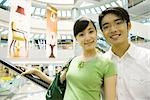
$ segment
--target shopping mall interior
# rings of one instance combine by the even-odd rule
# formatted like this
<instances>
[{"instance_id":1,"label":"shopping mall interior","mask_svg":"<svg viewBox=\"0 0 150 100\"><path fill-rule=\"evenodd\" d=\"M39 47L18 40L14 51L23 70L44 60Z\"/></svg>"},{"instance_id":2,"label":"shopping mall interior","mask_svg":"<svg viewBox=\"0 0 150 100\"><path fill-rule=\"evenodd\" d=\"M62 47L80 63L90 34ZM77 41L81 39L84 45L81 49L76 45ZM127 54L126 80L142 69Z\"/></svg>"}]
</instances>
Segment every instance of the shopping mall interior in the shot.
<instances>
[{"instance_id":1,"label":"shopping mall interior","mask_svg":"<svg viewBox=\"0 0 150 100\"><path fill-rule=\"evenodd\" d=\"M19 66L29 67L33 67L38 69L42 71L49 76L55 76L56 70L57 67L61 67L71 58L80 54L81 54L82 50L74 37L73 32L73 26L75 21L79 18L83 16L87 16L93 20L96 26L98 34L97 42L97 46L98 50L102 53L106 52L110 46L106 41L100 30L98 20L98 15L104 10L109 7L122 7L126 9L129 13L131 19L132 27L129 33L129 38L134 44L150 49L150 0L0 0L0 61L0 96L1 100L45 100L46 88L45 84L36 77L24 77L20 76L22 70Z\"/></svg>"}]
</instances>

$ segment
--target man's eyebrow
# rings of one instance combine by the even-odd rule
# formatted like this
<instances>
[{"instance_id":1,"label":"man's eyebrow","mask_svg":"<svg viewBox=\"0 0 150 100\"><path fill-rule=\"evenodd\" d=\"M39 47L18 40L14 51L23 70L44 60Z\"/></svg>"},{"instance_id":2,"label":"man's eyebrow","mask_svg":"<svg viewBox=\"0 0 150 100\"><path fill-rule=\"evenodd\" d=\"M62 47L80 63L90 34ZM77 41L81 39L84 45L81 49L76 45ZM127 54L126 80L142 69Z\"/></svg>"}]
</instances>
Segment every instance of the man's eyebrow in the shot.
<instances>
[{"instance_id":1,"label":"man's eyebrow","mask_svg":"<svg viewBox=\"0 0 150 100\"><path fill-rule=\"evenodd\" d=\"M117 22L115 21L121 21L123 20L119 18L113 21Z\"/></svg>"},{"instance_id":2,"label":"man's eyebrow","mask_svg":"<svg viewBox=\"0 0 150 100\"><path fill-rule=\"evenodd\" d=\"M106 23L102 24L102 26L104 26L108 24L109 23Z\"/></svg>"},{"instance_id":3,"label":"man's eyebrow","mask_svg":"<svg viewBox=\"0 0 150 100\"><path fill-rule=\"evenodd\" d=\"M116 22L117 21L121 21L123 20L119 18L114 20ZM105 22L107 23L102 24L102 26L104 26L110 23Z\"/></svg>"}]
</instances>

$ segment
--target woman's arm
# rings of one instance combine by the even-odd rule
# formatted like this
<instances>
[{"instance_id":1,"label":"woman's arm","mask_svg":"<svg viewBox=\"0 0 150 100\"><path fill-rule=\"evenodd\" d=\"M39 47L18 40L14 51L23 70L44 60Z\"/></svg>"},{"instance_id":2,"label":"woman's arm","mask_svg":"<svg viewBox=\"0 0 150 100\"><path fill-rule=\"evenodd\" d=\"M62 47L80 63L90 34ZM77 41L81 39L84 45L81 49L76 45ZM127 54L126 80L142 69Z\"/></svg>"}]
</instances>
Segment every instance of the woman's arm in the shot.
<instances>
[{"instance_id":1,"label":"woman's arm","mask_svg":"<svg viewBox=\"0 0 150 100\"><path fill-rule=\"evenodd\" d=\"M39 70L34 68L30 69L28 69L28 70L22 73L22 75L28 74L32 74L38 77L44 81L50 84L52 84L50 83L54 80L52 78L46 75L46 74Z\"/></svg>"},{"instance_id":2,"label":"woman's arm","mask_svg":"<svg viewBox=\"0 0 150 100\"><path fill-rule=\"evenodd\" d=\"M116 100L116 75L113 76L109 77L108 77L104 79L104 96L105 100Z\"/></svg>"},{"instance_id":3,"label":"woman's arm","mask_svg":"<svg viewBox=\"0 0 150 100\"><path fill-rule=\"evenodd\" d=\"M66 78L67 68L62 71L61 70L60 81L62 84L63 82Z\"/></svg>"}]
</instances>

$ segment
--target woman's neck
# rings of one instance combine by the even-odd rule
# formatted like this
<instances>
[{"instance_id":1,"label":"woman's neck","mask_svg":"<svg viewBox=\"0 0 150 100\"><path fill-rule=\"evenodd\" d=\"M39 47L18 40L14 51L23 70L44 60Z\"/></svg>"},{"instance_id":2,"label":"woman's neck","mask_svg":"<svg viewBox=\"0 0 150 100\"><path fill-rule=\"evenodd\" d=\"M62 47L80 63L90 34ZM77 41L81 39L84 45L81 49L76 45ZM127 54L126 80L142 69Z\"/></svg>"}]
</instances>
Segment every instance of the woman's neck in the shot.
<instances>
[{"instance_id":1,"label":"woman's neck","mask_svg":"<svg viewBox=\"0 0 150 100\"><path fill-rule=\"evenodd\" d=\"M83 56L85 58L91 58L96 56L97 54L96 49L91 49L93 50L88 50L84 51Z\"/></svg>"},{"instance_id":2,"label":"woman's neck","mask_svg":"<svg viewBox=\"0 0 150 100\"><path fill-rule=\"evenodd\" d=\"M117 45L113 45L112 48L112 52L121 58L125 53L128 49L130 45L129 43L123 43L125 44Z\"/></svg>"}]
</instances>

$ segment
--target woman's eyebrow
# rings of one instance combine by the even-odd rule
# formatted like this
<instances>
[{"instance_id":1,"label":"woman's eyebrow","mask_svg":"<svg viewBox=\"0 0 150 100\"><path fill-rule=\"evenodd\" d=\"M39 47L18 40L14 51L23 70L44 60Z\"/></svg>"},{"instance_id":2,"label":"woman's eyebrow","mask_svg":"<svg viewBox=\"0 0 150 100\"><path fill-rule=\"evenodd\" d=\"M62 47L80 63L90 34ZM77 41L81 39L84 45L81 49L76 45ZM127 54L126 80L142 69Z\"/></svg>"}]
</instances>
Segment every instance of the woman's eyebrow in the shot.
<instances>
[{"instance_id":1,"label":"woman's eyebrow","mask_svg":"<svg viewBox=\"0 0 150 100\"><path fill-rule=\"evenodd\" d=\"M88 30L94 29L90 27Z\"/></svg>"}]
</instances>

